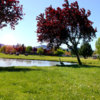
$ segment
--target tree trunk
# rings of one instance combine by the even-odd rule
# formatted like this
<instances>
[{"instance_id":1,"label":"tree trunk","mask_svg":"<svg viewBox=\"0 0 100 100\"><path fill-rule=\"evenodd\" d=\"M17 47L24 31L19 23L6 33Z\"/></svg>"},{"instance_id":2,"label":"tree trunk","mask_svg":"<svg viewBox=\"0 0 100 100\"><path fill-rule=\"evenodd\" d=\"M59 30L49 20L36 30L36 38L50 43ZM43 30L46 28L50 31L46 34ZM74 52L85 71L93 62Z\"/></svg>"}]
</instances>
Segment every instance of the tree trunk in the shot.
<instances>
[{"instance_id":1,"label":"tree trunk","mask_svg":"<svg viewBox=\"0 0 100 100\"><path fill-rule=\"evenodd\" d=\"M76 52L76 54L79 65L82 65L82 63L79 56L78 52Z\"/></svg>"},{"instance_id":2,"label":"tree trunk","mask_svg":"<svg viewBox=\"0 0 100 100\"><path fill-rule=\"evenodd\" d=\"M75 50L74 51L76 55L79 65L82 65L82 63L80 59L77 47L73 49Z\"/></svg>"},{"instance_id":3,"label":"tree trunk","mask_svg":"<svg viewBox=\"0 0 100 100\"><path fill-rule=\"evenodd\" d=\"M65 44L76 54L79 65L82 65L82 63L80 59L77 47L77 43L76 45L72 43L73 45L73 47L72 47L67 43Z\"/></svg>"}]
</instances>

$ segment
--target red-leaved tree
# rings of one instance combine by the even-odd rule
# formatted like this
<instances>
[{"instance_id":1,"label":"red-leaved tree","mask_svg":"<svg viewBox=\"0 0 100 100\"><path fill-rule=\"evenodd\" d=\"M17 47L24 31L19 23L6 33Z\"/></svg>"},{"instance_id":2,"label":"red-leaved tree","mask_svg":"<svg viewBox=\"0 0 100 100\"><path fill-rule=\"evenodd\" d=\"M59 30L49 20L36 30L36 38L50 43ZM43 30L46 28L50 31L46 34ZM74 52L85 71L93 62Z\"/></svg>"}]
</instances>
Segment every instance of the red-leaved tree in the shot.
<instances>
[{"instance_id":1,"label":"red-leaved tree","mask_svg":"<svg viewBox=\"0 0 100 100\"><path fill-rule=\"evenodd\" d=\"M95 37L96 29L94 29L92 25L93 23L88 18L91 14L91 13L88 9L87 13L84 8L79 8L78 2L77 1L70 4L69 4L68 0L65 0L65 3L63 4L63 8L58 7L57 9L52 8L52 6L49 7L45 9L45 13L43 13L38 16L37 17L37 31L38 41L41 42L46 42L50 45L48 46L53 46L58 47L62 44L66 44L69 49L74 50L72 51L76 54L78 61L78 62L81 66L82 63L81 63L77 47L80 42L80 40L89 41L90 41Z\"/></svg>"},{"instance_id":2,"label":"red-leaved tree","mask_svg":"<svg viewBox=\"0 0 100 100\"><path fill-rule=\"evenodd\" d=\"M0 28L2 28L8 25L6 24L9 24L13 30L15 27L16 24L17 26L19 19L20 21L23 17L22 5L19 4L19 0L0 0Z\"/></svg>"}]
</instances>

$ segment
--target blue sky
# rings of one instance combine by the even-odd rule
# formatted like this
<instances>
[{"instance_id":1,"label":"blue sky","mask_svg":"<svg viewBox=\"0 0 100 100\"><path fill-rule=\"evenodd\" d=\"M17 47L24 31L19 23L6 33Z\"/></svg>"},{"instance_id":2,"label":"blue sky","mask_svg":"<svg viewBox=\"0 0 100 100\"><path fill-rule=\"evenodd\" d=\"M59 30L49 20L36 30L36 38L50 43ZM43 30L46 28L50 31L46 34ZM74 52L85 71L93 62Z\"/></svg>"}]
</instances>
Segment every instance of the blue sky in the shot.
<instances>
[{"instance_id":1,"label":"blue sky","mask_svg":"<svg viewBox=\"0 0 100 100\"><path fill-rule=\"evenodd\" d=\"M24 9L23 9L25 14L27 15L25 15L23 20L19 21L19 23L16 27L15 30L11 30L11 28L9 26L4 28L0 30L0 43L7 44L11 44L11 45L19 43L21 44L25 44L26 46L30 45L31 46L36 46L41 44L37 42L37 38L36 29L37 29L36 24L37 24L36 17L37 16L41 13L43 13L45 10L45 8L51 5L55 8L59 6L60 8L64 2L64 0L19 0L20 2L20 4L22 4ZM96 27L97 27L98 32L96 34L97 37L91 42L92 48L95 49L95 43L98 38L99 36L100 38L100 18L99 20L100 14L100 0L77 0L78 1L80 8L85 8L87 10L91 10L91 15L89 19L94 22L93 26ZM73 2L76 1L76 0L69 0L69 2ZM65 45L62 47L66 47Z\"/></svg>"}]
</instances>

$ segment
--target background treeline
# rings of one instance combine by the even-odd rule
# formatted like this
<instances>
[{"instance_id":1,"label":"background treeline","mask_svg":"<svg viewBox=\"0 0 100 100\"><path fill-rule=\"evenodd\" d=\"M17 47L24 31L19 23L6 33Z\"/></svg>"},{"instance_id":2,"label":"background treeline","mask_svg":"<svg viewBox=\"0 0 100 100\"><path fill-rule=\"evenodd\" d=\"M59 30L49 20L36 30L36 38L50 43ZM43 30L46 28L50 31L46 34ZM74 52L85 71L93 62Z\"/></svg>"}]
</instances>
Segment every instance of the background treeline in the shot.
<instances>
[{"instance_id":1,"label":"background treeline","mask_svg":"<svg viewBox=\"0 0 100 100\"><path fill-rule=\"evenodd\" d=\"M45 49L44 46L35 47L29 46L24 46L24 44L19 44L11 46L13 45L1 45L0 43L0 51L1 53L10 54L17 54L15 55L23 54L27 56L28 55L43 55L58 56L72 56L74 57L75 55L73 51L72 50L59 48L55 50L54 48L50 48L46 46L45 45ZM78 51L80 56L85 58L85 59L89 57L93 57L94 59L98 58L100 59L99 53L97 53L100 51L99 49L95 49L97 50L95 51L93 51L91 45L89 43L85 42L81 44L80 48L78 48ZM96 46L99 46L99 42L96 42ZM98 50L98 52L97 51Z\"/></svg>"},{"instance_id":2,"label":"background treeline","mask_svg":"<svg viewBox=\"0 0 100 100\"><path fill-rule=\"evenodd\" d=\"M11 46L13 45L6 45L0 46L0 51L1 53L10 54L17 54L15 55L23 54L27 56L28 55L49 55L54 56L52 55L57 56L71 56L71 51L65 50L60 48L56 50L55 51L52 47L52 49L48 48L45 48L45 49L41 47L37 48L37 47L28 46L24 46L24 44L20 45L22 44L19 44L15 45Z\"/></svg>"}]
</instances>

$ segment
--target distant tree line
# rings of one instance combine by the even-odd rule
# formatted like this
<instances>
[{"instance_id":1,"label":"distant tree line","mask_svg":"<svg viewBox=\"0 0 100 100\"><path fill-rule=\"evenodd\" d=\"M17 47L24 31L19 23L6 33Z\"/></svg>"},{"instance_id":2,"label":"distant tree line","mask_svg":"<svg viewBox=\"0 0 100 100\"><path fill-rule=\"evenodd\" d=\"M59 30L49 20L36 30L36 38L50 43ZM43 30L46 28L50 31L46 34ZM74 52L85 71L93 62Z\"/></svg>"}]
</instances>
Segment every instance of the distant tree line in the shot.
<instances>
[{"instance_id":1,"label":"distant tree line","mask_svg":"<svg viewBox=\"0 0 100 100\"><path fill-rule=\"evenodd\" d=\"M25 46L23 45L25 44L18 44L16 45L0 45L0 51L1 53L10 54L17 54L15 55L23 54L27 56L30 55L43 55L58 56L69 56L76 57L75 53L71 50L70 49L66 49L58 48L59 49L51 48L45 48L45 49L42 47L37 48L39 47ZM100 37L96 42L96 49L97 50L93 51L91 45L87 42L83 42L78 50L80 56L85 58L85 59L89 57L99 58L100 60Z\"/></svg>"},{"instance_id":2,"label":"distant tree line","mask_svg":"<svg viewBox=\"0 0 100 100\"><path fill-rule=\"evenodd\" d=\"M63 56L61 55L66 56L71 56L71 55L70 51L64 50L60 48L56 50L54 48L48 49L49 48L45 49L41 47L39 48L38 48L30 46L24 46L24 44L20 45L22 44L18 44L16 45L15 45L11 46L13 45L8 45L0 46L0 51L1 53L10 54L17 54L15 55L23 54L27 56L28 55L34 55L32 54L37 55L45 55L58 56Z\"/></svg>"}]
</instances>

